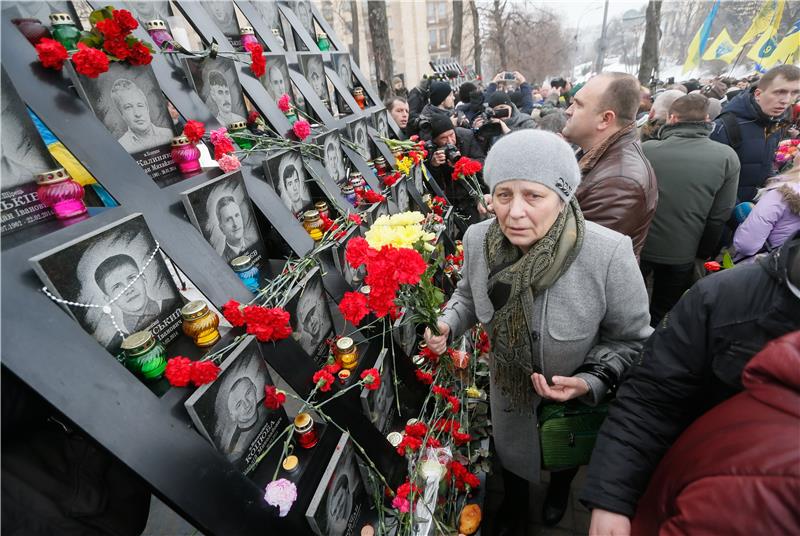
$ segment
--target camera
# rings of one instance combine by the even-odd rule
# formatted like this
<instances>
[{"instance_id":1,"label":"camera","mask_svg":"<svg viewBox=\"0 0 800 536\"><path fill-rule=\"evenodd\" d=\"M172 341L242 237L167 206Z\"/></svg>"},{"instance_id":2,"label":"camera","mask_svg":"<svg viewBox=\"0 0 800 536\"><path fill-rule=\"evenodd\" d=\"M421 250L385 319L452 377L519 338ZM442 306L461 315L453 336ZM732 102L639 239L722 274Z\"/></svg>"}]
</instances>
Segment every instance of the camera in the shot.
<instances>
[{"instance_id":1,"label":"camera","mask_svg":"<svg viewBox=\"0 0 800 536\"><path fill-rule=\"evenodd\" d=\"M504 74L504 80L515 80L516 78L515 74L512 72L508 72L507 70Z\"/></svg>"},{"instance_id":2,"label":"camera","mask_svg":"<svg viewBox=\"0 0 800 536\"><path fill-rule=\"evenodd\" d=\"M455 164L462 156L459 150L455 145L449 143L439 149L444 151L446 160L450 166L454 166Z\"/></svg>"}]
</instances>

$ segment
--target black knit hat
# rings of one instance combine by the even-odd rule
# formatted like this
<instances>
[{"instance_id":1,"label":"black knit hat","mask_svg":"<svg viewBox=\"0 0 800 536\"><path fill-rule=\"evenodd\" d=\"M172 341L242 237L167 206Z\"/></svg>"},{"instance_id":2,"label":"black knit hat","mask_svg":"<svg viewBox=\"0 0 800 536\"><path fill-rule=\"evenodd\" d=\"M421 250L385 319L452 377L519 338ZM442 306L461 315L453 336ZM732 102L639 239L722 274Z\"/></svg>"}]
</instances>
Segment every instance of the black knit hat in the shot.
<instances>
[{"instance_id":1,"label":"black knit hat","mask_svg":"<svg viewBox=\"0 0 800 536\"><path fill-rule=\"evenodd\" d=\"M492 108L501 105L511 105L512 103L509 96L505 92L499 91L495 91L490 97L488 101L488 106Z\"/></svg>"},{"instance_id":2,"label":"black knit hat","mask_svg":"<svg viewBox=\"0 0 800 536\"><path fill-rule=\"evenodd\" d=\"M443 114L437 114L430 120L431 134L431 138L434 139L443 133L454 129L452 122L449 117Z\"/></svg>"},{"instance_id":3,"label":"black knit hat","mask_svg":"<svg viewBox=\"0 0 800 536\"><path fill-rule=\"evenodd\" d=\"M435 106L440 105L452 92L452 88L448 83L440 81L432 81L430 88L430 103Z\"/></svg>"}]
</instances>

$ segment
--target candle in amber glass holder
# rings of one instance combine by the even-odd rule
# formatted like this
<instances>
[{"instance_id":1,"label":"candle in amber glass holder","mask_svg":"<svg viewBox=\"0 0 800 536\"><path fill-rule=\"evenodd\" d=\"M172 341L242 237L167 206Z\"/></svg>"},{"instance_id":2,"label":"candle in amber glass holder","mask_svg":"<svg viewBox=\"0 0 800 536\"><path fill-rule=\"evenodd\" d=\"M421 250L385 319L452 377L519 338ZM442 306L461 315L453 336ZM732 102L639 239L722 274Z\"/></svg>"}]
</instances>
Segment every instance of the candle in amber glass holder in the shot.
<instances>
[{"instance_id":1,"label":"candle in amber glass holder","mask_svg":"<svg viewBox=\"0 0 800 536\"><path fill-rule=\"evenodd\" d=\"M322 223L319 212L316 210L307 210L303 216L303 226L308 234L315 242L321 240L323 236Z\"/></svg>"},{"instance_id":2,"label":"candle in amber glass holder","mask_svg":"<svg viewBox=\"0 0 800 536\"><path fill-rule=\"evenodd\" d=\"M367 104L365 95L362 87L356 87L353 91L353 96L355 100L361 109L365 109Z\"/></svg>"},{"instance_id":3,"label":"candle in amber glass holder","mask_svg":"<svg viewBox=\"0 0 800 536\"><path fill-rule=\"evenodd\" d=\"M339 364L343 369L350 370L355 369L358 365L359 358L357 349L352 338L348 337L343 337L336 341L336 346L334 352L334 356L337 364Z\"/></svg>"},{"instance_id":4,"label":"candle in amber glass holder","mask_svg":"<svg viewBox=\"0 0 800 536\"><path fill-rule=\"evenodd\" d=\"M87 209L83 201L84 191L83 186L73 180L63 167L37 175L37 195L41 203L53 209L58 219L68 219L86 213Z\"/></svg>"},{"instance_id":5,"label":"candle in amber glass holder","mask_svg":"<svg viewBox=\"0 0 800 536\"><path fill-rule=\"evenodd\" d=\"M210 310L205 302L201 300L195 300L188 303L181 308L181 315L183 320L182 325L183 332L194 340L195 345L201 348L212 346L221 338L218 330L219 322L219 318L215 313Z\"/></svg>"}]
</instances>

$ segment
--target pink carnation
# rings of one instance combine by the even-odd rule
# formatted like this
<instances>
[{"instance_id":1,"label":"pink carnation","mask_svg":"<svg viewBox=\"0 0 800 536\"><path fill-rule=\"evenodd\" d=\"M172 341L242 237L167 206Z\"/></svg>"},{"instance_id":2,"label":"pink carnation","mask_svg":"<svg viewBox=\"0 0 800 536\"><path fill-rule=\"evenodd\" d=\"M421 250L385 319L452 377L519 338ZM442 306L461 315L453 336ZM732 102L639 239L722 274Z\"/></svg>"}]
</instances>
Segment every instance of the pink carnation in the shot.
<instances>
[{"instance_id":1,"label":"pink carnation","mask_svg":"<svg viewBox=\"0 0 800 536\"><path fill-rule=\"evenodd\" d=\"M219 128L219 129L211 131L210 136L211 142L215 145L221 142L227 138L227 129L224 127Z\"/></svg>"},{"instance_id":2,"label":"pink carnation","mask_svg":"<svg viewBox=\"0 0 800 536\"><path fill-rule=\"evenodd\" d=\"M310 135L311 131L310 125L307 121L303 120L299 120L294 123L292 128L295 135L302 141Z\"/></svg>"},{"instance_id":3,"label":"pink carnation","mask_svg":"<svg viewBox=\"0 0 800 536\"><path fill-rule=\"evenodd\" d=\"M392 507L396 509L401 513L408 513L410 510L410 502L407 498L396 496L392 501Z\"/></svg>"},{"instance_id":4,"label":"pink carnation","mask_svg":"<svg viewBox=\"0 0 800 536\"><path fill-rule=\"evenodd\" d=\"M286 479L282 478L269 483L266 488L264 498L267 503L271 505L279 507L279 517L285 517L288 513L291 507L297 498L297 489L294 483Z\"/></svg>"},{"instance_id":5,"label":"pink carnation","mask_svg":"<svg viewBox=\"0 0 800 536\"><path fill-rule=\"evenodd\" d=\"M241 166L239 159L235 155L231 154L225 154L217 160L220 168L226 173L234 171L240 168Z\"/></svg>"},{"instance_id":6,"label":"pink carnation","mask_svg":"<svg viewBox=\"0 0 800 536\"><path fill-rule=\"evenodd\" d=\"M288 94L283 94L278 101L278 105L279 109L283 112L288 112L291 107L291 103L290 98Z\"/></svg>"}]
</instances>

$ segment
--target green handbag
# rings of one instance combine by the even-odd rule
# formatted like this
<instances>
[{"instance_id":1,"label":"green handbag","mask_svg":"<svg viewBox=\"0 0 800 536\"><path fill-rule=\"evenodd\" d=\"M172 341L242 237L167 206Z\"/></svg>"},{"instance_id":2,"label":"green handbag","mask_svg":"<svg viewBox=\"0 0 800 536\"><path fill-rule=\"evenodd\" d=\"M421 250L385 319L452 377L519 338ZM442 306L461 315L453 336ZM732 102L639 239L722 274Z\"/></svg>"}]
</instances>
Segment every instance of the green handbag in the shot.
<instances>
[{"instance_id":1,"label":"green handbag","mask_svg":"<svg viewBox=\"0 0 800 536\"><path fill-rule=\"evenodd\" d=\"M543 469L552 471L570 468L588 464L597 436L599 429L608 413L609 400L605 400L596 406L592 407L576 400L571 400L564 403L543 401L539 408L538 427L542 465Z\"/></svg>"}]
</instances>

